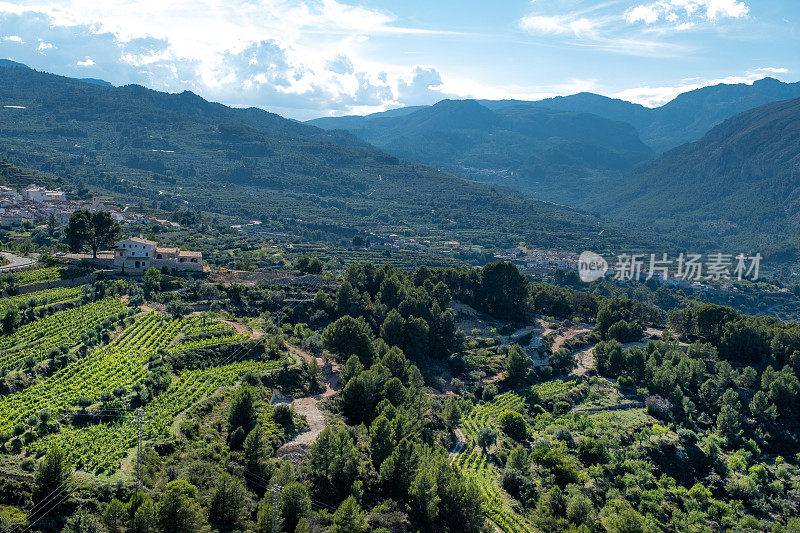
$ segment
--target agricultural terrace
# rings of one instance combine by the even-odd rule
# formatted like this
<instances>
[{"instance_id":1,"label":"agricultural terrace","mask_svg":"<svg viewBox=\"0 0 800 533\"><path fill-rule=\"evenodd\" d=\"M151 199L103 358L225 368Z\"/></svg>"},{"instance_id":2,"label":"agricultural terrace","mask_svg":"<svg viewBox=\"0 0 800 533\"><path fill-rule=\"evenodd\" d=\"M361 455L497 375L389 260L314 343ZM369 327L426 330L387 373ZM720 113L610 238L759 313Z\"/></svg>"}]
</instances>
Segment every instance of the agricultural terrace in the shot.
<instances>
[{"instance_id":1,"label":"agricultural terrace","mask_svg":"<svg viewBox=\"0 0 800 533\"><path fill-rule=\"evenodd\" d=\"M39 363L51 355L51 350L69 349L110 327L112 323L122 319L126 314L127 306L117 297L108 297L101 300L67 310L61 311L24 325L9 335L0 337L0 366L8 368L16 368L24 362Z\"/></svg>"},{"instance_id":2,"label":"agricultural terrace","mask_svg":"<svg viewBox=\"0 0 800 533\"><path fill-rule=\"evenodd\" d=\"M113 473L136 442L136 426L133 409L116 399L137 388L162 365L161 356L177 351L185 353L197 348L244 342L249 336L234 331L227 325L193 318L171 319L155 312L142 313L128 318L129 308L117 297L108 297L101 300L58 312L22 326L10 335L0 337L1 365L10 368L25 363L44 361L54 351L60 355L59 347L71 347L104 330L109 342L23 390L0 398L0 431L14 435L7 447L13 452L40 457L55 445L63 448L73 466L96 473ZM143 405L147 423L144 434L146 439L168 439L176 415L223 387L234 385L244 373L262 374L281 367L287 362L283 359L255 361L242 359L251 355L252 349L243 346L219 365L197 370L186 370L166 385L165 389ZM61 417L61 426L47 422ZM98 408L86 409L93 404L100 404ZM86 420L100 420L88 425ZM117 333L111 341L110 333Z\"/></svg>"},{"instance_id":3,"label":"agricultural terrace","mask_svg":"<svg viewBox=\"0 0 800 533\"><path fill-rule=\"evenodd\" d=\"M60 304L80 298L84 290L80 287L64 287L50 289L19 295L7 297L0 300L0 313L4 312L11 307L35 309L43 306L50 305Z\"/></svg>"},{"instance_id":4,"label":"agricultural terrace","mask_svg":"<svg viewBox=\"0 0 800 533\"><path fill-rule=\"evenodd\" d=\"M23 270L4 276L4 279L11 280L20 286L24 286L36 283L61 281L62 280L69 280L86 275L89 271L67 266L55 266L51 267L35 268L27 270Z\"/></svg>"},{"instance_id":5,"label":"agricultural terrace","mask_svg":"<svg viewBox=\"0 0 800 533\"><path fill-rule=\"evenodd\" d=\"M45 454L54 444L67 452L68 460L77 468L100 474L114 472L137 441L137 428L134 411L122 409L111 414L117 420L82 427L66 426L59 432L39 440L28 447L28 453L38 456ZM271 361L244 361L201 370L183 372L167 390L157 396L144 408L146 424L143 431L143 438L147 440L169 439L171 428L177 415L220 388L234 385L243 373L261 373L280 368L285 361Z\"/></svg>"}]
</instances>

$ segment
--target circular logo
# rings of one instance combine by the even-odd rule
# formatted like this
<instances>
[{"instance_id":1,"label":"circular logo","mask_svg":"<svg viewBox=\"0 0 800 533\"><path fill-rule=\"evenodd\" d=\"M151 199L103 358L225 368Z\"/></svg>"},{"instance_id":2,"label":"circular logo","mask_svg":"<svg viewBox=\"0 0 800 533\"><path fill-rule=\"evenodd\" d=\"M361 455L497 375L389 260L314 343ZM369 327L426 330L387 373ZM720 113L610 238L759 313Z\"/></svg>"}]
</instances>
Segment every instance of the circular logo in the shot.
<instances>
[{"instance_id":1,"label":"circular logo","mask_svg":"<svg viewBox=\"0 0 800 533\"><path fill-rule=\"evenodd\" d=\"M598 254L590 251L585 251L580 254L578 262L578 270L580 279L584 282L590 282L598 280L604 276L608 269L608 265L605 259Z\"/></svg>"}]
</instances>

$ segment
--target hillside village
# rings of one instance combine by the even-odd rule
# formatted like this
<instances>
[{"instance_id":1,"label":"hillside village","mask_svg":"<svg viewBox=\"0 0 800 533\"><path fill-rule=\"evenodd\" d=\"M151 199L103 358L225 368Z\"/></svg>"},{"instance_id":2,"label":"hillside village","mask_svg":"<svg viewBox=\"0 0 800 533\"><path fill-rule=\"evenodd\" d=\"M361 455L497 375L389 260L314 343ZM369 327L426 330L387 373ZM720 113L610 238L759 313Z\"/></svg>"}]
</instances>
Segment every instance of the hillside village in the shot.
<instances>
[{"instance_id":1,"label":"hillside village","mask_svg":"<svg viewBox=\"0 0 800 533\"><path fill-rule=\"evenodd\" d=\"M46 224L51 224L57 227L66 226L72 213L80 209L86 209L92 212L107 211L115 221L123 225L142 224L158 225L180 229L179 223L135 212L128 206L121 207L104 204L99 198L95 197L90 201L77 201L67 199L65 191L59 190L52 190L33 184L20 191L9 186L0 186L0 227L10 228L22 226L26 222L34 226Z\"/></svg>"}]
</instances>

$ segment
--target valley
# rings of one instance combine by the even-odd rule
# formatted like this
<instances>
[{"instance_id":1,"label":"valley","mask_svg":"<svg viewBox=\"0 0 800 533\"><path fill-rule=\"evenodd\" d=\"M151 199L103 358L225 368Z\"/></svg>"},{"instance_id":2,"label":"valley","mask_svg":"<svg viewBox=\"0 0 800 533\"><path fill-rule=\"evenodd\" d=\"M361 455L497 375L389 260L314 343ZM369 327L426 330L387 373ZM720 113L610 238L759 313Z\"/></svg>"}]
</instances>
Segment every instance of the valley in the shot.
<instances>
[{"instance_id":1,"label":"valley","mask_svg":"<svg viewBox=\"0 0 800 533\"><path fill-rule=\"evenodd\" d=\"M443 97L427 106L399 96L378 106L336 104L378 113L295 120L255 107L214 103L189 90L174 92L47 73L11 60L0 60L0 418L0 531L87 533L349 533L468 532L671 533L716 531L789 533L800 530L800 238L797 230L800 85L767 78L697 87L654 107L588 92L540 99ZM363 90L374 81L357 77L345 56L330 67ZM283 97L316 99L306 81L281 87ZM278 68L261 50L246 58L252 70ZM128 55L119 61L145 68L160 58ZM157 40L117 39L113 45L155 47ZM245 102L256 81L237 78ZM0 47L26 44L7 35ZM75 67L92 68L88 55Z\"/></svg>"}]
</instances>

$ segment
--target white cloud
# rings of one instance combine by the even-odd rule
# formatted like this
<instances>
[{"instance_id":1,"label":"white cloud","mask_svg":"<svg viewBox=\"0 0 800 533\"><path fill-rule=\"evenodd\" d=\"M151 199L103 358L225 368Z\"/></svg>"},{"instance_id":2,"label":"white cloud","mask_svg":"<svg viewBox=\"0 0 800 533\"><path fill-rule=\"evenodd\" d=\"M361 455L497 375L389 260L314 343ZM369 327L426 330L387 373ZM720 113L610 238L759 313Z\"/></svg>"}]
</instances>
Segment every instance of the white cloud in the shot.
<instances>
[{"instance_id":1,"label":"white cloud","mask_svg":"<svg viewBox=\"0 0 800 533\"><path fill-rule=\"evenodd\" d=\"M647 25L651 25L660 22L668 23L678 30L683 30L693 27L699 22L715 22L728 18L742 18L747 16L749 12L749 7L744 1L736 0L659 0L648 4L639 4L627 10L625 14L625 20L630 24L641 22Z\"/></svg>"},{"instance_id":2,"label":"white cloud","mask_svg":"<svg viewBox=\"0 0 800 533\"><path fill-rule=\"evenodd\" d=\"M700 2L705 4L707 17L711 20L715 20L728 17L735 18L740 18L746 16L749 11L749 7L743 1L731 0L707 0L704 2Z\"/></svg>"},{"instance_id":3,"label":"white cloud","mask_svg":"<svg viewBox=\"0 0 800 533\"><path fill-rule=\"evenodd\" d=\"M19 36L17 35L8 35L3 37L3 40L7 42L13 42L17 43L24 44L25 41Z\"/></svg>"},{"instance_id":4,"label":"white cloud","mask_svg":"<svg viewBox=\"0 0 800 533\"><path fill-rule=\"evenodd\" d=\"M532 33L553 34L572 34L578 36L589 33L595 29L595 22L586 17L554 16L531 15L520 19L520 26L521 28Z\"/></svg>"},{"instance_id":5,"label":"white cloud","mask_svg":"<svg viewBox=\"0 0 800 533\"><path fill-rule=\"evenodd\" d=\"M562 9L563 3L548 2L533 2L534 11L519 20L519 27L528 33L561 38L563 43L571 46L590 47L601 49L612 53L650 57L668 57L688 53L688 46L644 37L644 31L631 32L629 23L644 22L646 26L656 22L661 15L657 8L650 5L640 5L623 12L617 7L620 1L611 0L606 2L594 2L583 8L564 13Z\"/></svg>"},{"instance_id":6,"label":"white cloud","mask_svg":"<svg viewBox=\"0 0 800 533\"><path fill-rule=\"evenodd\" d=\"M557 34L567 32L568 30L565 17L551 16L529 15L521 19L520 24L521 28L531 32Z\"/></svg>"},{"instance_id":7,"label":"white cloud","mask_svg":"<svg viewBox=\"0 0 800 533\"><path fill-rule=\"evenodd\" d=\"M118 84L135 82L166 91L194 90L206 97L232 103L258 104L281 109L306 109L292 114L318 115L332 107L345 110L356 106L397 106L402 94L413 100L404 103L430 103L442 97L438 89L442 76L433 68L440 82L420 86L419 74L417 64L375 64L365 59L364 49L369 46L369 36L388 35L451 34L455 32L403 27L390 12L345 3L341 0L170 0L141 0L133 3L128 0L64 0L56 3L45 0L20 0L13 3L0 1L0 26L6 27L10 16L36 39L53 43L63 64L81 67L95 66L111 81Z\"/></svg>"},{"instance_id":8,"label":"white cloud","mask_svg":"<svg viewBox=\"0 0 800 533\"><path fill-rule=\"evenodd\" d=\"M651 24L657 21L659 17L659 11L653 6L639 5L630 10L626 14L626 21L630 23L641 21L647 24ZM670 17L676 17L678 16L671 12Z\"/></svg>"},{"instance_id":9,"label":"white cloud","mask_svg":"<svg viewBox=\"0 0 800 533\"><path fill-rule=\"evenodd\" d=\"M789 72L788 68L778 67L762 67L755 69L756 72L768 74L785 74Z\"/></svg>"}]
</instances>

